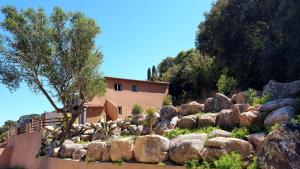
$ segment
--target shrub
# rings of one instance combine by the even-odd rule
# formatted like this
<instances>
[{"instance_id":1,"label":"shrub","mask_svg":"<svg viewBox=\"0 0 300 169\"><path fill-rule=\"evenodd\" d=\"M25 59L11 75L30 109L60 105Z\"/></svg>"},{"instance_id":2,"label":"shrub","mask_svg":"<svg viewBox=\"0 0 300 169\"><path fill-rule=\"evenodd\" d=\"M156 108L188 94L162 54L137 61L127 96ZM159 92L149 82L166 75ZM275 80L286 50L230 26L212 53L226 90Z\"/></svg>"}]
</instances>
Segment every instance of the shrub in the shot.
<instances>
[{"instance_id":1,"label":"shrub","mask_svg":"<svg viewBox=\"0 0 300 169\"><path fill-rule=\"evenodd\" d=\"M184 162L184 165L186 169L196 169L200 167L201 165L201 164L200 160L196 159L192 159L194 160L189 160Z\"/></svg>"},{"instance_id":2,"label":"shrub","mask_svg":"<svg viewBox=\"0 0 300 169\"><path fill-rule=\"evenodd\" d=\"M258 169L257 162L257 158L258 157L254 156L251 163L247 166L247 169Z\"/></svg>"},{"instance_id":3,"label":"shrub","mask_svg":"<svg viewBox=\"0 0 300 169\"><path fill-rule=\"evenodd\" d=\"M267 129L268 133L269 133L276 130L280 128L280 125L277 123Z\"/></svg>"},{"instance_id":4,"label":"shrub","mask_svg":"<svg viewBox=\"0 0 300 169\"><path fill-rule=\"evenodd\" d=\"M244 127L240 128L236 128L233 130L232 131L232 137L239 138L241 139L246 137L249 133L248 129Z\"/></svg>"},{"instance_id":5,"label":"shrub","mask_svg":"<svg viewBox=\"0 0 300 169\"><path fill-rule=\"evenodd\" d=\"M216 129L220 129L219 127L215 127L209 126L210 127L205 127L198 129L191 130L182 128L176 128L170 131L164 133L163 136L168 138L171 139L177 137L179 135L181 135L193 133L205 133L207 134Z\"/></svg>"},{"instance_id":6,"label":"shrub","mask_svg":"<svg viewBox=\"0 0 300 169\"><path fill-rule=\"evenodd\" d=\"M172 97L170 95L166 95L165 97L164 95L163 102L163 106L170 105L172 105Z\"/></svg>"},{"instance_id":7,"label":"shrub","mask_svg":"<svg viewBox=\"0 0 300 169\"><path fill-rule=\"evenodd\" d=\"M270 100L270 96L269 95L265 95L261 96L262 97L257 96L257 94L255 90L250 88L249 90L248 88L247 94L247 98L249 103L253 106L266 103Z\"/></svg>"},{"instance_id":8,"label":"shrub","mask_svg":"<svg viewBox=\"0 0 300 169\"><path fill-rule=\"evenodd\" d=\"M295 124L299 124L300 126L300 115L297 115L296 117L291 120L291 122Z\"/></svg>"},{"instance_id":9,"label":"shrub","mask_svg":"<svg viewBox=\"0 0 300 169\"><path fill-rule=\"evenodd\" d=\"M150 134L153 134L153 124L155 123L156 119L156 117L155 112L156 112L155 108L151 107L149 107L148 109L147 107L146 113L147 115L146 122L150 127Z\"/></svg>"},{"instance_id":10,"label":"shrub","mask_svg":"<svg viewBox=\"0 0 300 169\"><path fill-rule=\"evenodd\" d=\"M140 105L136 104L135 104L132 109L132 115L138 115L142 113L143 111L143 109Z\"/></svg>"},{"instance_id":11,"label":"shrub","mask_svg":"<svg viewBox=\"0 0 300 169\"><path fill-rule=\"evenodd\" d=\"M240 155L234 152L231 152L231 153L223 155L224 156L221 156L218 160L214 161L215 168L220 169L241 169L242 161L242 159Z\"/></svg>"},{"instance_id":12,"label":"shrub","mask_svg":"<svg viewBox=\"0 0 300 169\"><path fill-rule=\"evenodd\" d=\"M119 166L123 165L124 161L124 160L122 157L121 159L115 160L112 161L113 166L114 165L118 165Z\"/></svg>"},{"instance_id":13,"label":"shrub","mask_svg":"<svg viewBox=\"0 0 300 169\"><path fill-rule=\"evenodd\" d=\"M228 94L236 88L237 84L237 80L224 74L221 74L221 75L217 83L217 85L218 91L227 95Z\"/></svg>"}]
</instances>

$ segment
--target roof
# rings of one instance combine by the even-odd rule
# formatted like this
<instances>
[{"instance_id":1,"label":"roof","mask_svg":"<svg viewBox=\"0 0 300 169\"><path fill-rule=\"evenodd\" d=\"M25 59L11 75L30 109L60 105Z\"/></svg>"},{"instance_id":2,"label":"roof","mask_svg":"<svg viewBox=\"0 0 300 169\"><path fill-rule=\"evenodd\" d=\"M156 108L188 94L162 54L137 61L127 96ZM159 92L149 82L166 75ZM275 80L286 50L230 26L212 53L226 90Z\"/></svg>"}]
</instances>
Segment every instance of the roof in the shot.
<instances>
[{"instance_id":1,"label":"roof","mask_svg":"<svg viewBox=\"0 0 300 169\"><path fill-rule=\"evenodd\" d=\"M107 98L103 97L95 96L91 101L84 103L84 106L87 107L103 107L105 103L106 99Z\"/></svg>"},{"instance_id":2,"label":"roof","mask_svg":"<svg viewBox=\"0 0 300 169\"><path fill-rule=\"evenodd\" d=\"M107 79L111 79L124 80L129 81L140 82L149 83L156 84L169 85L169 82L152 81L143 80L131 79L121 78L113 77L106 76L103 78Z\"/></svg>"}]
</instances>

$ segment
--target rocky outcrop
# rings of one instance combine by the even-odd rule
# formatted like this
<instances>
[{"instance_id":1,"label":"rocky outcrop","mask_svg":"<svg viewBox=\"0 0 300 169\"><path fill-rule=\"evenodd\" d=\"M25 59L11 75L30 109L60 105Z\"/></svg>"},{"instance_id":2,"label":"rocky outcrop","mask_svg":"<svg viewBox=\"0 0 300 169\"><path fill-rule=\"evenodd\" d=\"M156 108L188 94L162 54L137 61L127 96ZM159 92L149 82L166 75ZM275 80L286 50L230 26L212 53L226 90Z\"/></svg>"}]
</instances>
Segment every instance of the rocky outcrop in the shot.
<instances>
[{"instance_id":1,"label":"rocky outcrop","mask_svg":"<svg viewBox=\"0 0 300 169\"><path fill-rule=\"evenodd\" d=\"M216 148L221 150L225 150L228 153L233 151L238 153L244 158L250 157L253 150L251 143L247 142L247 141L235 138L219 137L209 139L206 143L206 147L211 148Z\"/></svg>"},{"instance_id":2,"label":"rocky outcrop","mask_svg":"<svg viewBox=\"0 0 300 169\"><path fill-rule=\"evenodd\" d=\"M108 161L110 160L109 153L109 146L107 142L96 142L96 141L88 144L87 148L86 157L87 161Z\"/></svg>"},{"instance_id":3,"label":"rocky outcrop","mask_svg":"<svg viewBox=\"0 0 300 169\"><path fill-rule=\"evenodd\" d=\"M236 99L236 104L247 104L248 103L247 92L245 91L246 92L241 92L237 94Z\"/></svg>"},{"instance_id":4,"label":"rocky outcrop","mask_svg":"<svg viewBox=\"0 0 300 169\"><path fill-rule=\"evenodd\" d=\"M183 104L179 106L178 107L178 112L182 115L186 116L187 115L195 114L201 112L205 111L204 110L204 105L202 104L200 104L195 101L191 102L187 104Z\"/></svg>"},{"instance_id":5,"label":"rocky outcrop","mask_svg":"<svg viewBox=\"0 0 300 169\"><path fill-rule=\"evenodd\" d=\"M208 134L209 139L210 138L219 137L231 137L232 133L224 130L218 129L216 129L214 130Z\"/></svg>"},{"instance_id":6,"label":"rocky outcrop","mask_svg":"<svg viewBox=\"0 0 300 169\"><path fill-rule=\"evenodd\" d=\"M283 107L274 111L269 113L267 116L264 121L264 125L266 128L274 125L277 124L281 125L282 124L286 121L294 117L296 113L294 107L288 106L287 107Z\"/></svg>"},{"instance_id":7,"label":"rocky outcrop","mask_svg":"<svg viewBox=\"0 0 300 169\"><path fill-rule=\"evenodd\" d=\"M131 137L127 138L116 139L110 142L110 152L109 150L110 159L114 161L114 160L118 160L123 159L126 161L132 160L134 157L133 153L134 145L134 139Z\"/></svg>"},{"instance_id":8,"label":"rocky outcrop","mask_svg":"<svg viewBox=\"0 0 300 169\"><path fill-rule=\"evenodd\" d=\"M226 128L233 128L237 126L238 126L239 122L240 113L238 109L225 109L223 110L218 114L216 124L218 126Z\"/></svg>"},{"instance_id":9,"label":"rocky outcrop","mask_svg":"<svg viewBox=\"0 0 300 169\"><path fill-rule=\"evenodd\" d=\"M266 86L264 86L263 95L268 95L272 97L274 99L278 99L287 97L291 96L295 96L300 94L300 80L291 82L289 83L281 83L277 82L274 80L270 80Z\"/></svg>"},{"instance_id":10,"label":"rocky outcrop","mask_svg":"<svg viewBox=\"0 0 300 169\"><path fill-rule=\"evenodd\" d=\"M175 162L179 164L183 164L185 161L195 159L200 158L201 150L202 150L207 139L207 134L187 134L185 135L181 135L171 140L171 144L169 152L170 154L170 159Z\"/></svg>"},{"instance_id":11,"label":"rocky outcrop","mask_svg":"<svg viewBox=\"0 0 300 169\"><path fill-rule=\"evenodd\" d=\"M185 116L179 119L177 125L179 126L177 127L183 128L192 129L196 127L197 125L197 116L193 115L188 115L190 116Z\"/></svg>"},{"instance_id":12,"label":"rocky outcrop","mask_svg":"<svg viewBox=\"0 0 300 169\"><path fill-rule=\"evenodd\" d=\"M216 93L215 96L216 99L218 100L219 106L221 110L224 109L230 109L231 107L231 103L232 103L231 99L226 96L225 95L220 93Z\"/></svg>"},{"instance_id":13,"label":"rocky outcrop","mask_svg":"<svg viewBox=\"0 0 300 169\"><path fill-rule=\"evenodd\" d=\"M146 136L141 136L137 138L134 147L134 155L136 160L140 162L151 163L157 163L162 162L168 159L168 153L170 141L166 138L158 135L148 135Z\"/></svg>"},{"instance_id":14,"label":"rocky outcrop","mask_svg":"<svg viewBox=\"0 0 300 169\"><path fill-rule=\"evenodd\" d=\"M299 168L300 164L300 125L293 124L289 123L285 123L281 128L270 133L266 138L260 147L261 149L257 151L259 167L263 169L294 169Z\"/></svg>"},{"instance_id":15,"label":"rocky outcrop","mask_svg":"<svg viewBox=\"0 0 300 169\"><path fill-rule=\"evenodd\" d=\"M246 139L256 147L256 148L259 147L264 140L266 135L264 132L260 132L262 133L257 133L251 134L246 136Z\"/></svg>"},{"instance_id":16,"label":"rocky outcrop","mask_svg":"<svg viewBox=\"0 0 300 169\"><path fill-rule=\"evenodd\" d=\"M205 113L205 114L198 116L198 121L197 119L198 127L199 128L209 126L215 126L216 123L217 113Z\"/></svg>"},{"instance_id":17,"label":"rocky outcrop","mask_svg":"<svg viewBox=\"0 0 300 169\"><path fill-rule=\"evenodd\" d=\"M178 111L177 108L171 105L167 105L167 106L162 107L160 111L160 120L163 121L167 121L165 120L169 121L174 117L178 115Z\"/></svg>"},{"instance_id":18,"label":"rocky outcrop","mask_svg":"<svg viewBox=\"0 0 300 169\"><path fill-rule=\"evenodd\" d=\"M220 110L220 108L218 100L214 98L207 98L204 103L204 111L207 112L219 112Z\"/></svg>"},{"instance_id":19,"label":"rocky outcrop","mask_svg":"<svg viewBox=\"0 0 300 169\"><path fill-rule=\"evenodd\" d=\"M259 111L264 112L270 112L278 109L284 107L289 106L293 106L295 103L295 99L291 98L283 98L285 99L281 99L270 101L264 104L259 107Z\"/></svg>"},{"instance_id":20,"label":"rocky outcrop","mask_svg":"<svg viewBox=\"0 0 300 169\"><path fill-rule=\"evenodd\" d=\"M249 112L244 112L240 114L239 125L242 127L249 127L253 124L259 120L260 116L260 112L256 111L247 111Z\"/></svg>"}]
</instances>

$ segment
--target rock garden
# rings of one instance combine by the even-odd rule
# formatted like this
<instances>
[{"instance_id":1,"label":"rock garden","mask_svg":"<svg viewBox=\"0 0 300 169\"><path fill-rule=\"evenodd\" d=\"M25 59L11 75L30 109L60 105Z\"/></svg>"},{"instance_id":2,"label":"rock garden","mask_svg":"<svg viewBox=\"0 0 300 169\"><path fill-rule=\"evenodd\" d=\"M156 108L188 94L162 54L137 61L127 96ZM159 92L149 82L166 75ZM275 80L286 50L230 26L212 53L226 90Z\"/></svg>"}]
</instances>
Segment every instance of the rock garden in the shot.
<instances>
[{"instance_id":1,"label":"rock garden","mask_svg":"<svg viewBox=\"0 0 300 169\"><path fill-rule=\"evenodd\" d=\"M188 168L245 168L249 169L260 168L267 169L274 168L295 169L300 167L300 117L299 113L300 105L299 95L300 87L300 82L280 83L271 81L264 87L264 91L249 90L235 94L229 97L217 92L214 97L208 98L202 103L194 101L177 106L166 105L157 112L150 108L143 113L142 108L137 105L133 108L132 116L125 119L98 123L74 124L69 136L66 140L61 141L62 132L60 127L46 126L43 131L43 140L40 155L90 162L112 162L117 165L126 162L133 162L152 163L162 165L184 165Z\"/></svg>"}]
</instances>

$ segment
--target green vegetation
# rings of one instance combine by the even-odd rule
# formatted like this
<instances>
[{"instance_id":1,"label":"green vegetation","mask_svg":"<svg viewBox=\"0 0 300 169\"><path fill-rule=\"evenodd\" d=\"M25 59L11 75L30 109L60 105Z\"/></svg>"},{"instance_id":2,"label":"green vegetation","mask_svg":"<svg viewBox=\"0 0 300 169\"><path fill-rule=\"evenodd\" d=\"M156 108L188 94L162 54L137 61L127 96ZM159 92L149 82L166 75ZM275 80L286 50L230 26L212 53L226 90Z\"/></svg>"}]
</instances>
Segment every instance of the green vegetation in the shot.
<instances>
[{"instance_id":1,"label":"green vegetation","mask_svg":"<svg viewBox=\"0 0 300 169\"><path fill-rule=\"evenodd\" d=\"M247 169L258 169L257 161L257 157L255 155L252 159L252 161L247 167Z\"/></svg>"},{"instance_id":2,"label":"green vegetation","mask_svg":"<svg viewBox=\"0 0 300 169\"><path fill-rule=\"evenodd\" d=\"M242 167L241 168L242 163L242 159L240 155L234 152L230 152L232 153L226 154L222 156L218 160L214 161L215 168L222 169L241 169Z\"/></svg>"},{"instance_id":3,"label":"green vegetation","mask_svg":"<svg viewBox=\"0 0 300 169\"><path fill-rule=\"evenodd\" d=\"M124 160L122 157L121 159L115 160L112 161L113 166L114 165L118 165L119 166L123 165L124 161Z\"/></svg>"},{"instance_id":4,"label":"green vegetation","mask_svg":"<svg viewBox=\"0 0 300 169\"><path fill-rule=\"evenodd\" d=\"M216 129L220 129L219 127L215 127L209 126L210 127L205 127L198 129L191 130L182 128L176 128L170 131L164 133L163 136L168 138L171 139L177 137L179 135L194 133L205 133L207 134L211 132Z\"/></svg>"},{"instance_id":5,"label":"green vegetation","mask_svg":"<svg viewBox=\"0 0 300 169\"><path fill-rule=\"evenodd\" d=\"M146 122L150 127L150 134L153 134L153 126L157 118L156 114L155 116L156 111L155 108L151 107L149 107L148 109L147 107L146 113L147 115Z\"/></svg>"},{"instance_id":6,"label":"green vegetation","mask_svg":"<svg viewBox=\"0 0 300 169\"><path fill-rule=\"evenodd\" d=\"M280 128L281 126L277 123L272 126L268 128L267 129L268 134L269 133L274 131Z\"/></svg>"},{"instance_id":7,"label":"green vegetation","mask_svg":"<svg viewBox=\"0 0 300 169\"><path fill-rule=\"evenodd\" d=\"M36 9L31 8L19 10L12 6L1 7L3 19L1 23L1 27L3 31L1 34L2 39L1 43L0 60L0 81L12 91L17 89L24 81L34 92L43 94L56 112L63 113L66 126L63 131L62 141L69 136L72 125L79 115L83 107L84 103L94 98L95 94L100 96L105 93L106 85L103 77L99 71L99 67L102 61L102 53L97 48L95 44L95 39L100 31L99 27L94 20L79 12L65 12L59 7L54 8L50 16L45 13L44 9L40 8ZM78 105L74 108L74 101L78 100ZM67 116L68 112L72 112L70 120Z\"/></svg>"},{"instance_id":8,"label":"green vegetation","mask_svg":"<svg viewBox=\"0 0 300 169\"><path fill-rule=\"evenodd\" d=\"M217 83L217 85L218 91L226 95L230 94L232 91L236 89L237 85L237 80L231 77L229 77L225 74L221 74L221 75Z\"/></svg>"},{"instance_id":9,"label":"green vegetation","mask_svg":"<svg viewBox=\"0 0 300 169\"><path fill-rule=\"evenodd\" d=\"M87 144L89 142L81 140L76 144Z\"/></svg>"},{"instance_id":10,"label":"green vegetation","mask_svg":"<svg viewBox=\"0 0 300 169\"><path fill-rule=\"evenodd\" d=\"M172 96L170 95L166 95L165 97L164 95L163 102L163 106L170 105L172 105Z\"/></svg>"},{"instance_id":11,"label":"green vegetation","mask_svg":"<svg viewBox=\"0 0 300 169\"><path fill-rule=\"evenodd\" d=\"M270 96L266 95L261 96L257 96L257 95L256 91L250 88L249 90L248 88L247 94L247 98L250 104L253 106L266 103L270 100Z\"/></svg>"},{"instance_id":12,"label":"green vegetation","mask_svg":"<svg viewBox=\"0 0 300 169\"><path fill-rule=\"evenodd\" d=\"M241 128L234 128L232 131L232 137L237 138L243 139L244 138L249 134L250 134L249 130L247 128L243 127Z\"/></svg>"},{"instance_id":13,"label":"green vegetation","mask_svg":"<svg viewBox=\"0 0 300 169\"><path fill-rule=\"evenodd\" d=\"M263 124L252 124L250 128L249 129L250 133L254 133L265 132L265 128L264 128Z\"/></svg>"},{"instance_id":14,"label":"green vegetation","mask_svg":"<svg viewBox=\"0 0 300 169\"><path fill-rule=\"evenodd\" d=\"M135 104L132 108L132 115L135 116L133 115L138 115L142 113L143 113L143 109L141 105Z\"/></svg>"},{"instance_id":15,"label":"green vegetation","mask_svg":"<svg viewBox=\"0 0 300 169\"><path fill-rule=\"evenodd\" d=\"M11 120L7 120L9 121L5 121L4 125L0 127L0 143L5 142L6 142L7 138L8 130L9 132L10 127L16 126L16 122Z\"/></svg>"},{"instance_id":16,"label":"green vegetation","mask_svg":"<svg viewBox=\"0 0 300 169\"><path fill-rule=\"evenodd\" d=\"M296 117L291 120L291 122L295 124L299 124L300 126L300 115L297 115Z\"/></svg>"}]
</instances>

